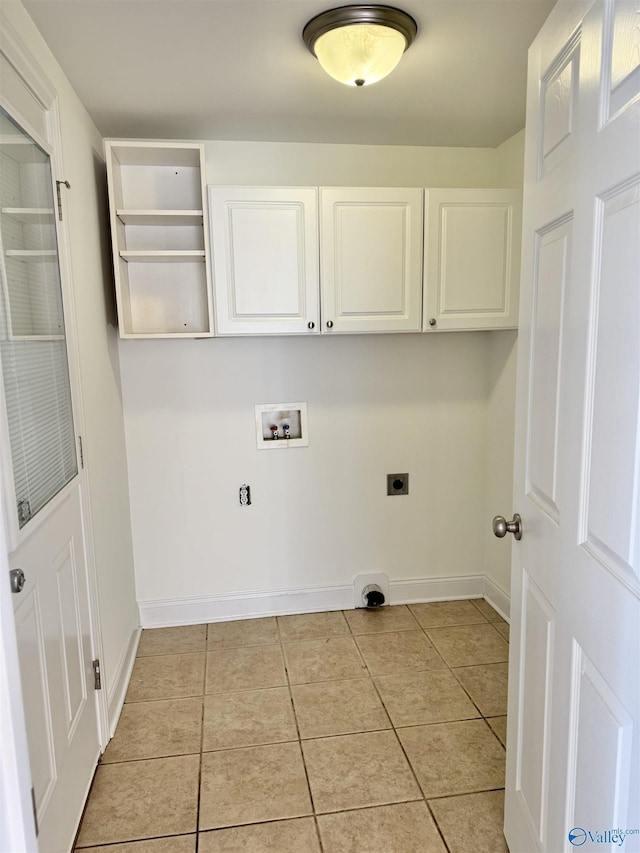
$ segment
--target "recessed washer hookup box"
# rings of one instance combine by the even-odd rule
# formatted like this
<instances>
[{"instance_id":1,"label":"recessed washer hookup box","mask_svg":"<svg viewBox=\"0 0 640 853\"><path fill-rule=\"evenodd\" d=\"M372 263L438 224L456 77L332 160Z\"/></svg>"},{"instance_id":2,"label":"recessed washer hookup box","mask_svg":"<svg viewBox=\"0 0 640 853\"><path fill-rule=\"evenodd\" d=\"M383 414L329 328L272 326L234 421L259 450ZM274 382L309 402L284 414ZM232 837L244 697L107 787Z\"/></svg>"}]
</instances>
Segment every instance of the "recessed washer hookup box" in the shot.
<instances>
[{"instance_id":1,"label":"recessed washer hookup box","mask_svg":"<svg viewBox=\"0 0 640 853\"><path fill-rule=\"evenodd\" d=\"M300 447L309 445L307 414L307 403L282 403L255 405L256 435L257 449L287 449L293 447Z\"/></svg>"}]
</instances>

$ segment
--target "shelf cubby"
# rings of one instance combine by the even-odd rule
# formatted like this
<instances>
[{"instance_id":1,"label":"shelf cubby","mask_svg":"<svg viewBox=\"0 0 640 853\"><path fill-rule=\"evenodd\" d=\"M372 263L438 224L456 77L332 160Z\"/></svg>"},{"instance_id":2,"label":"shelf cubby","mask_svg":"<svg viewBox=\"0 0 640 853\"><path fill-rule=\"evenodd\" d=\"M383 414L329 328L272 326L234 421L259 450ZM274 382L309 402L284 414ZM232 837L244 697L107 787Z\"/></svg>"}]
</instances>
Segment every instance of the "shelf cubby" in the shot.
<instances>
[{"instance_id":1,"label":"shelf cubby","mask_svg":"<svg viewBox=\"0 0 640 853\"><path fill-rule=\"evenodd\" d=\"M204 147L202 143L180 143L119 140L106 142L106 153L116 289L120 335L125 338L170 337L204 337L213 335L212 303L207 243L204 167Z\"/></svg>"}]
</instances>

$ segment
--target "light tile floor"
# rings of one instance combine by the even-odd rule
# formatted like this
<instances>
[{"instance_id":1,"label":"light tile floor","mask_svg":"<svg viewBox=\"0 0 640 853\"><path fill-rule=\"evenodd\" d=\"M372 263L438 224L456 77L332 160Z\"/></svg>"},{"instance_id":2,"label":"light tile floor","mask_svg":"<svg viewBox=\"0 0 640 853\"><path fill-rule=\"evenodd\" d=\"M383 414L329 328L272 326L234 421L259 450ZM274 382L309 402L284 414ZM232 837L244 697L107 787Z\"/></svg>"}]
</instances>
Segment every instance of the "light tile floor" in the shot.
<instances>
[{"instance_id":1,"label":"light tile floor","mask_svg":"<svg viewBox=\"0 0 640 853\"><path fill-rule=\"evenodd\" d=\"M380 610L320 613L144 631L118 728L98 767L75 847L102 853L388 853L505 853L502 831L507 689L508 624L483 600L386 607Z\"/></svg>"}]
</instances>

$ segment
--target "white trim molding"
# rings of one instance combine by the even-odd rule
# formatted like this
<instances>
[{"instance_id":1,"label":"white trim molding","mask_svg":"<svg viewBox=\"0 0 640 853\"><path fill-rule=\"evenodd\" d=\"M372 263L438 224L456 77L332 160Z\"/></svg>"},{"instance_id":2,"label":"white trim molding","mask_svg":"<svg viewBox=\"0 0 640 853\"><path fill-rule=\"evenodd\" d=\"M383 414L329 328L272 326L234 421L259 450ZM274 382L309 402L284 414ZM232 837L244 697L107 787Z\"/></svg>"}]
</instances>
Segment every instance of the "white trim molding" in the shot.
<instances>
[{"instance_id":1,"label":"white trim molding","mask_svg":"<svg viewBox=\"0 0 640 853\"><path fill-rule=\"evenodd\" d=\"M353 586L349 584L314 588L296 588L273 591L255 591L232 593L216 596L207 596L173 599L138 601L141 628L195 624L253 618L275 615L285 615L347 609L353 609Z\"/></svg>"},{"instance_id":2,"label":"white trim molding","mask_svg":"<svg viewBox=\"0 0 640 853\"><path fill-rule=\"evenodd\" d=\"M469 575L465 576L441 577L389 581L389 605L455 600L474 598L482 598L484 593L484 583L485 579L483 575Z\"/></svg>"},{"instance_id":3,"label":"white trim molding","mask_svg":"<svg viewBox=\"0 0 640 853\"><path fill-rule=\"evenodd\" d=\"M353 584L306 588L294 588L271 591L260 590L211 596L138 601L140 623L143 628L166 627L282 615L354 609ZM507 619L509 611L509 597L483 574L462 576L408 579L389 582L388 604L400 604L475 598L485 598Z\"/></svg>"},{"instance_id":4,"label":"white trim molding","mask_svg":"<svg viewBox=\"0 0 640 853\"><path fill-rule=\"evenodd\" d=\"M508 622L510 622L510 595L492 580L485 576L484 579L484 589L483 596L492 607Z\"/></svg>"},{"instance_id":5,"label":"white trim molding","mask_svg":"<svg viewBox=\"0 0 640 853\"><path fill-rule=\"evenodd\" d=\"M127 642L124 646L113 677L109 676L108 681L110 687L107 695L109 739L113 737L119 720L134 665L141 632L141 628L136 626L132 631ZM103 752L107 745L105 742L102 746Z\"/></svg>"}]
</instances>

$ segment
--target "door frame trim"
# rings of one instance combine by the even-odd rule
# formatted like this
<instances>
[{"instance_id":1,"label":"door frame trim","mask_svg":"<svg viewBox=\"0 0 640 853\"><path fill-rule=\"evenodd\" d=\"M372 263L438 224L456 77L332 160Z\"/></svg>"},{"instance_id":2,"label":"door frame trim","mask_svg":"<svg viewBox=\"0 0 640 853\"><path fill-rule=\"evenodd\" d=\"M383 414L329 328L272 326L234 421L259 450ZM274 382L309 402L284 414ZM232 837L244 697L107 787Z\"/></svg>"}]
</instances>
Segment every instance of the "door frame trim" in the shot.
<instances>
[{"instance_id":1,"label":"door frame trim","mask_svg":"<svg viewBox=\"0 0 640 853\"><path fill-rule=\"evenodd\" d=\"M9 586L5 581L0 586L0 717L3 722L3 744L7 746L0 751L0 812L9 818L0 828L0 848L12 850L37 851L38 847L32 815L31 776L18 655L12 599ZM8 556L9 548L3 506L0 510L0 576L5 578L9 568ZM0 489L0 504L5 503Z\"/></svg>"}]
</instances>

